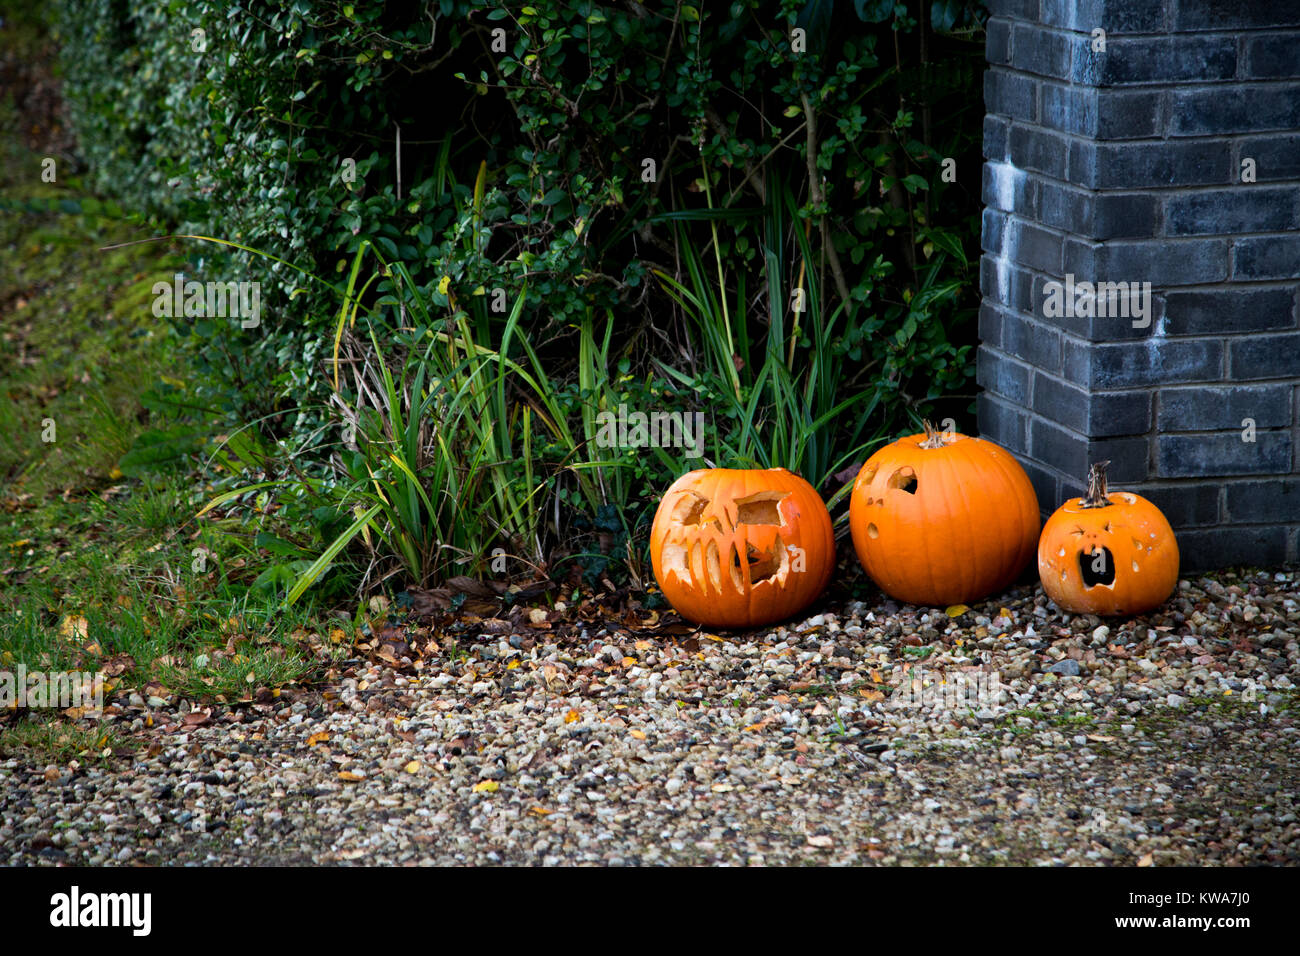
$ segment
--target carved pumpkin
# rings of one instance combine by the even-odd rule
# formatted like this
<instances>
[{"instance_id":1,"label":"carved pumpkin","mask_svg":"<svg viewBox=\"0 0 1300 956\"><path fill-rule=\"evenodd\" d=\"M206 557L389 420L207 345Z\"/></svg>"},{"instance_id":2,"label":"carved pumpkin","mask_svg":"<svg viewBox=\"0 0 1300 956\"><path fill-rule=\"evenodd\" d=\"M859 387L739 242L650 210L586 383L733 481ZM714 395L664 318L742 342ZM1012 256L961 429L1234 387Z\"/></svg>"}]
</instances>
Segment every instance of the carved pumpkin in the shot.
<instances>
[{"instance_id":1,"label":"carved pumpkin","mask_svg":"<svg viewBox=\"0 0 1300 956\"><path fill-rule=\"evenodd\" d=\"M1045 593L1064 611L1105 615L1130 615L1143 613L1162 604L1177 586L1180 556L1174 532L1161 511L1148 500L1130 492L1108 492L1104 461L1090 468L1087 495L1067 501L1046 521L1038 547L1038 570Z\"/></svg>"},{"instance_id":2,"label":"carved pumpkin","mask_svg":"<svg viewBox=\"0 0 1300 956\"><path fill-rule=\"evenodd\" d=\"M820 496L809 483L783 468L762 470L709 469L693 471L676 480L660 502L651 531L651 555L654 575L669 603L684 617L701 624L721 628L752 628L781 621L803 609L823 591L834 565L834 541L829 514Z\"/></svg>"},{"instance_id":3,"label":"carved pumpkin","mask_svg":"<svg viewBox=\"0 0 1300 956\"><path fill-rule=\"evenodd\" d=\"M850 497L850 524L854 545L863 567L882 590L896 599L914 604L945 606L973 601L1011 585L1032 557L1040 525L1037 498L1026 473L1010 453L992 442L951 432L937 433L927 421L925 433L906 437L874 453L860 470Z\"/></svg>"}]
</instances>

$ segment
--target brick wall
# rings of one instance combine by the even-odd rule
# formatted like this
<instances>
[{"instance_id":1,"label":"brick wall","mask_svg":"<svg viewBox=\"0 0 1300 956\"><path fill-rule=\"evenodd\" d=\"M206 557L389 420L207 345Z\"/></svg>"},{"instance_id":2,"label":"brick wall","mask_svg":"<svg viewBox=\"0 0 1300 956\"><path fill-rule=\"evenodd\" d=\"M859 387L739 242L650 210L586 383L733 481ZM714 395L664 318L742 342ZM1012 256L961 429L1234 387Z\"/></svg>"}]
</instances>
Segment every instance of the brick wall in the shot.
<instances>
[{"instance_id":1,"label":"brick wall","mask_svg":"<svg viewBox=\"0 0 1300 956\"><path fill-rule=\"evenodd\" d=\"M1080 490L1088 462L1109 458L1113 484L1149 496L1177 529L1185 569L1296 561L1300 543L1300 0L989 0L985 94L981 340L978 364L980 432L1014 451L1025 462L1045 514ZM1078 282L1150 283L1150 316L1114 315L1125 301L1092 300L1114 306L1108 316L1089 315L1086 295L1071 315L1060 310L1068 275Z\"/></svg>"}]
</instances>

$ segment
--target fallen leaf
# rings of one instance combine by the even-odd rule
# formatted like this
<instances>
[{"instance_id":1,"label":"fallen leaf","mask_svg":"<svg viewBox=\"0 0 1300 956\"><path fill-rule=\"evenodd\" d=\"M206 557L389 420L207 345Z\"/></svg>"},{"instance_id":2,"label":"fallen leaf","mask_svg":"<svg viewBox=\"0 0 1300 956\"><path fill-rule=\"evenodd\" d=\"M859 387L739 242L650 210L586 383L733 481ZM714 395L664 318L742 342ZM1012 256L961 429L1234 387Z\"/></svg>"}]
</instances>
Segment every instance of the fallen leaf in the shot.
<instances>
[{"instance_id":1,"label":"fallen leaf","mask_svg":"<svg viewBox=\"0 0 1300 956\"><path fill-rule=\"evenodd\" d=\"M340 771L337 776L341 780L348 782L356 782L364 780L365 778L364 774L359 774L348 771Z\"/></svg>"},{"instance_id":2,"label":"fallen leaf","mask_svg":"<svg viewBox=\"0 0 1300 956\"><path fill-rule=\"evenodd\" d=\"M420 765L419 761L412 760L405 766L404 770L408 773L413 774L419 771L421 765Z\"/></svg>"},{"instance_id":3,"label":"fallen leaf","mask_svg":"<svg viewBox=\"0 0 1300 956\"><path fill-rule=\"evenodd\" d=\"M1149 867L1153 865L1153 855L1150 853L1146 853L1138 862L1138 867Z\"/></svg>"},{"instance_id":4,"label":"fallen leaf","mask_svg":"<svg viewBox=\"0 0 1300 956\"><path fill-rule=\"evenodd\" d=\"M643 740L647 739L646 734L639 730L634 729L630 731L630 735L634 738L639 740Z\"/></svg>"},{"instance_id":5,"label":"fallen leaf","mask_svg":"<svg viewBox=\"0 0 1300 956\"><path fill-rule=\"evenodd\" d=\"M955 618L960 616L970 610L969 606L962 604L956 604L946 608L946 614L951 618Z\"/></svg>"},{"instance_id":6,"label":"fallen leaf","mask_svg":"<svg viewBox=\"0 0 1300 956\"><path fill-rule=\"evenodd\" d=\"M581 719L581 714L575 709L570 709L565 716L565 723L568 724L576 722Z\"/></svg>"},{"instance_id":7,"label":"fallen leaf","mask_svg":"<svg viewBox=\"0 0 1300 956\"><path fill-rule=\"evenodd\" d=\"M480 782L473 787L473 792L480 792L493 793L499 791L499 784L495 781L488 780Z\"/></svg>"},{"instance_id":8,"label":"fallen leaf","mask_svg":"<svg viewBox=\"0 0 1300 956\"><path fill-rule=\"evenodd\" d=\"M88 635L88 623L85 617L78 615L66 615L61 622L59 629L60 636L67 639L82 640L86 639Z\"/></svg>"},{"instance_id":9,"label":"fallen leaf","mask_svg":"<svg viewBox=\"0 0 1300 956\"><path fill-rule=\"evenodd\" d=\"M328 740L330 736L329 732L322 731L311 735L307 740L307 745L310 747L315 746Z\"/></svg>"}]
</instances>

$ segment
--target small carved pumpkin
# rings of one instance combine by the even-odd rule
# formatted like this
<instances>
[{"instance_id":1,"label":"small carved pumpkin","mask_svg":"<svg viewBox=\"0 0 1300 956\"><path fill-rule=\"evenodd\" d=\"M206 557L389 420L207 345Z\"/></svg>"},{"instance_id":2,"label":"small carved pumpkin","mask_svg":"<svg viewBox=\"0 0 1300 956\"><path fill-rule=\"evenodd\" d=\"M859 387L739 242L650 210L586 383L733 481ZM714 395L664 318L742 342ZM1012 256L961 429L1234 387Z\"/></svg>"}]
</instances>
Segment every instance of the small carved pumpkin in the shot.
<instances>
[{"instance_id":1,"label":"small carved pumpkin","mask_svg":"<svg viewBox=\"0 0 1300 956\"><path fill-rule=\"evenodd\" d=\"M908 436L878 451L862 466L850 495L850 524L854 545L863 567L883 591L900 601L942 607L976 600L1010 585L1032 558L1040 524L1037 498L1025 471L1008 451L989 441L952 432L937 433L927 421L925 433Z\"/></svg>"},{"instance_id":2,"label":"small carved pumpkin","mask_svg":"<svg viewBox=\"0 0 1300 956\"><path fill-rule=\"evenodd\" d=\"M1106 461L1091 466L1086 496L1067 501L1046 522L1038 546L1038 570L1045 593L1064 611L1105 615L1136 615L1163 604L1177 586L1180 556L1174 533L1163 513L1148 500L1130 492L1107 492Z\"/></svg>"},{"instance_id":3,"label":"small carved pumpkin","mask_svg":"<svg viewBox=\"0 0 1300 956\"><path fill-rule=\"evenodd\" d=\"M719 628L751 628L782 621L808 606L824 589L834 564L834 539L829 514L820 496L808 482L785 469L710 469L693 471L679 478L666 492L656 512L651 534L651 555L654 574L667 600L682 616L701 624Z\"/></svg>"}]
</instances>

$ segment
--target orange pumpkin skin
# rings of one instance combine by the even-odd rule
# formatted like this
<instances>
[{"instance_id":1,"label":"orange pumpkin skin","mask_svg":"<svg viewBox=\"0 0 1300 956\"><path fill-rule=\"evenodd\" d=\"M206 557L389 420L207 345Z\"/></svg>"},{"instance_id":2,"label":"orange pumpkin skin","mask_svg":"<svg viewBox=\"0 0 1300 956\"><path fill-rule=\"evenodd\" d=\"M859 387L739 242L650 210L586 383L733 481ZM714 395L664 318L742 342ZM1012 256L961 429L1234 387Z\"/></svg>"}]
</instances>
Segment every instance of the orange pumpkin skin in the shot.
<instances>
[{"instance_id":1,"label":"orange pumpkin skin","mask_svg":"<svg viewBox=\"0 0 1300 956\"><path fill-rule=\"evenodd\" d=\"M873 454L860 470L851 493L850 524L854 545L863 567L880 588L895 599L918 605L945 606L978 600L1011 584L1032 558L1040 526L1037 498L1026 472L1008 451L989 441L952 432L930 432L905 437Z\"/></svg>"},{"instance_id":2,"label":"orange pumpkin skin","mask_svg":"<svg viewBox=\"0 0 1300 956\"><path fill-rule=\"evenodd\" d=\"M754 628L787 619L810 604L824 589L834 565L834 540L830 516L820 496L807 481L784 469L707 469L690 472L673 483L660 501L651 530L651 558L655 578L668 601L681 616L708 626L731 629Z\"/></svg>"},{"instance_id":3,"label":"orange pumpkin skin","mask_svg":"<svg viewBox=\"0 0 1300 956\"><path fill-rule=\"evenodd\" d=\"M1110 502L1109 506L1085 507L1088 496L1073 498L1060 507L1046 522L1037 548L1040 581L1047 596L1065 611L1103 615L1136 615L1154 609L1167 600L1177 586L1180 556L1174 533L1163 513L1149 500L1128 492L1106 494L1102 478L1101 497ZM1109 583L1087 581L1085 575L1111 578Z\"/></svg>"}]
</instances>

